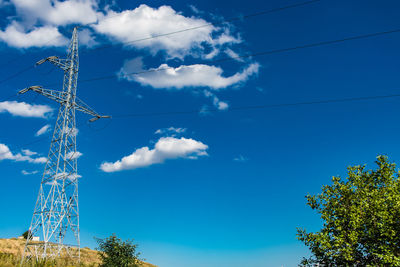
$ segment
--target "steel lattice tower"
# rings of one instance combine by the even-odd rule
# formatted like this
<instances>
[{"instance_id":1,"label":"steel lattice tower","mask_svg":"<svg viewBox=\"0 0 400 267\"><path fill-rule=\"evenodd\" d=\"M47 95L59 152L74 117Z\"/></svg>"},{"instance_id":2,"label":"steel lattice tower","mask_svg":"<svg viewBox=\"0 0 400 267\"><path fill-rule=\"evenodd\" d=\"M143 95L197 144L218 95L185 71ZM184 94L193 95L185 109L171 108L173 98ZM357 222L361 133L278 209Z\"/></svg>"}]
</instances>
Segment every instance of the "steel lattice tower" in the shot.
<instances>
[{"instance_id":1,"label":"steel lattice tower","mask_svg":"<svg viewBox=\"0 0 400 267\"><path fill-rule=\"evenodd\" d=\"M59 103L60 105L47 160L42 178L36 203L21 263L31 259L37 259L63 257L69 257L80 258L79 214L78 201L78 185L77 160L76 139L77 131L75 119L75 111L77 110L93 116L90 122L109 116L101 116L89 107L76 96L79 61L78 56L78 40L77 27L74 27L67 58L62 60L55 56L51 56L36 63L37 66L47 61L64 70L63 91L45 89L40 86L34 86L20 90L20 94L33 91Z\"/></svg>"}]
</instances>

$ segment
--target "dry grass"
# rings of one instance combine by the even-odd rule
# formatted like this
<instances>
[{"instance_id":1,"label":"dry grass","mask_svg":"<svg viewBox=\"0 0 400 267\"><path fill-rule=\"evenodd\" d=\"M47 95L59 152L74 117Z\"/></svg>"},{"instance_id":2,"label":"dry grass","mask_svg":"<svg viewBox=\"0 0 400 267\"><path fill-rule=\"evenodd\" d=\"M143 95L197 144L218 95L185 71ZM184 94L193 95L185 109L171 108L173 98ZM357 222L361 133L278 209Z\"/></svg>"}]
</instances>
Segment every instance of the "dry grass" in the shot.
<instances>
[{"instance_id":1,"label":"dry grass","mask_svg":"<svg viewBox=\"0 0 400 267\"><path fill-rule=\"evenodd\" d=\"M0 239L0 267L11 267L18 266L20 262L21 257L25 244L25 239L10 238L12 239ZM66 260L61 260L49 262L42 262L36 263L31 266L40 267L48 267L52 266L69 267L77 266L86 267L95 267L99 265L100 259L97 251L87 248L81 248L81 264L74 264L73 262ZM143 262L141 267L155 267L157 266L144 262Z\"/></svg>"}]
</instances>

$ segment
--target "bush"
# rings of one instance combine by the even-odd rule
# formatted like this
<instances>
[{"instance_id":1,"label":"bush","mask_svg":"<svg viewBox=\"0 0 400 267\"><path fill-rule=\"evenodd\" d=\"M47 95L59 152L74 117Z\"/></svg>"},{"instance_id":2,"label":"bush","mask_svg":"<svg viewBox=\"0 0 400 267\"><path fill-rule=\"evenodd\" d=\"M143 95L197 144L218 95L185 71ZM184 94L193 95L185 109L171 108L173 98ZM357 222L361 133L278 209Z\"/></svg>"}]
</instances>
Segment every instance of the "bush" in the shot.
<instances>
[{"instance_id":1,"label":"bush","mask_svg":"<svg viewBox=\"0 0 400 267\"><path fill-rule=\"evenodd\" d=\"M21 235L25 238L23 239L28 239L28 237L30 233L30 231L28 230L26 231Z\"/></svg>"},{"instance_id":2,"label":"bush","mask_svg":"<svg viewBox=\"0 0 400 267\"><path fill-rule=\"evenodd\" d=\"M102 262L99 266L108 267L140 267L140 262L139 257L140 253L136 252L137 244L133 244L133 240L123 241L114 234L109 237L104 239L96 239L98 244L99 255Z\"/></svg>"}]
</instances>

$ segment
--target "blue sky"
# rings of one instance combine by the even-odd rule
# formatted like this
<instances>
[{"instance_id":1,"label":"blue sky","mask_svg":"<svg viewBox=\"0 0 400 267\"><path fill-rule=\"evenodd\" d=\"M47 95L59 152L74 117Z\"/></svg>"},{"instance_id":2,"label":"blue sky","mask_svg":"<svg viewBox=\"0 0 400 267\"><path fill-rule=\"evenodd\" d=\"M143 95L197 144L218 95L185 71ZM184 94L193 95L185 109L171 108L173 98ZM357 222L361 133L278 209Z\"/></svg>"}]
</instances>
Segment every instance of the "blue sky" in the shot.
<instances>
[{"instance_id":1,"label":"blue sky","mask_svg":"<svg viewBox=\"0 0 400 267\"><path fill-rule=\"evenodd\" d=\"M398 135L399 98L246 110L235 110L235 107L305 102L331 99L398 94L400 71L399 33L270 55L221 62L217 60L247 53L254 53L400 28L398 13L400 5L399 1L324 1L228 23L220 23L231 18L298 3L294 1L153 1L149 3L119 0L107 7L103 1L60 1L38 0L33 6L22 0L1 0L0 5L0 50L1 58L0 89L0 165L1 175L0 200L1 206L0 237L18 236L28 228L42 173L57 112L57 105L33 93L8 98L18 90L38 83L49 89L61 89L62 73L49 64L34 68L11 79L7 78L43 58L53 55L64 56L73 25L91 24L80 29L80 80L111 75L115 78L78 83L78 96L100 113L115 117L88 125L89 116L78 114L78 149L82 154L78 162L80 181L80 221L82 246L96 247L93 237L105 237L115 233L123 239L134 238L147 261L163 267L199 266L294 266L310 252L296 238L296 226L318 231L322 221L305 205L305 194L319 192L322 185L329 183L332 175L345 175L347 166L366 163L371 168L377 154L387 154L392 161L400 162ZM197 26L212 22L212 26L139 42L125 43L150 36ZM123 117L127 114L163 113L198 110L194 113ZM126 75L126 73L158 68L162 69L142 75ZM218 112L204 113L204 109L216 109ZM97 49L111 43L111 48Z\"/></svg>"}]
</instances>

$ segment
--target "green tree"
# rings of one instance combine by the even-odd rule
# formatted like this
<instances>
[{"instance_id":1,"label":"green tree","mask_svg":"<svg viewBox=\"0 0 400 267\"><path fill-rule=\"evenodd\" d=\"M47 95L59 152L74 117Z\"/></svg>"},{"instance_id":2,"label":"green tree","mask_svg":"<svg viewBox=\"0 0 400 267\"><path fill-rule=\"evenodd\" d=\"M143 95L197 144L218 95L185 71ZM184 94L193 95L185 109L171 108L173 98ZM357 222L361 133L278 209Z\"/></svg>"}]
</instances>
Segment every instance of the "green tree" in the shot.
<instances>
[{"instance_id":1,"label":"green tree","mask_svg":"<svg viewBox=\"0 0 400 267\"><path fill-rule=\"evenodd\" d=\"M348 178L344 181L339 177L332 177L332 185L323 186L322 193L313 196L306 195L307 205L319 213L324 223L321 231L314 233L308 233L305 229L297 228L297 238L307 245L312 253L311 257L302 261L301 265L310 266L317 263L332 266L400 266L400 173L396 171L396 165L389 162L386 156L378 156L376 162L377 170L366 170L364 166L348 167Z\"/></svg>"},{"instance_id":2,"label":"green tree","mask_svg":"<svg viewBox=\"0 0 400 267\"><path fill-rule=\"evenodd\" d=\"M25 231L22 235L22 236L24 239L28 239L28 237L30 233L30 231L29 230Z\"/></svg>"},{"instance_id":3,"label":"green tree","mask_svg":"<svg viewBox=\"0 0 400 267\"><path fill-rule=\"evenodd\" d=\"M97 239L99 254L102 261L100 266L105 267L140 267L140 261L139 257L140 253L136 252L137 247L138 245L133 243L133 240L123 241L114 234L109 237L104 239Z\"/></svg>"}]
</instances>

